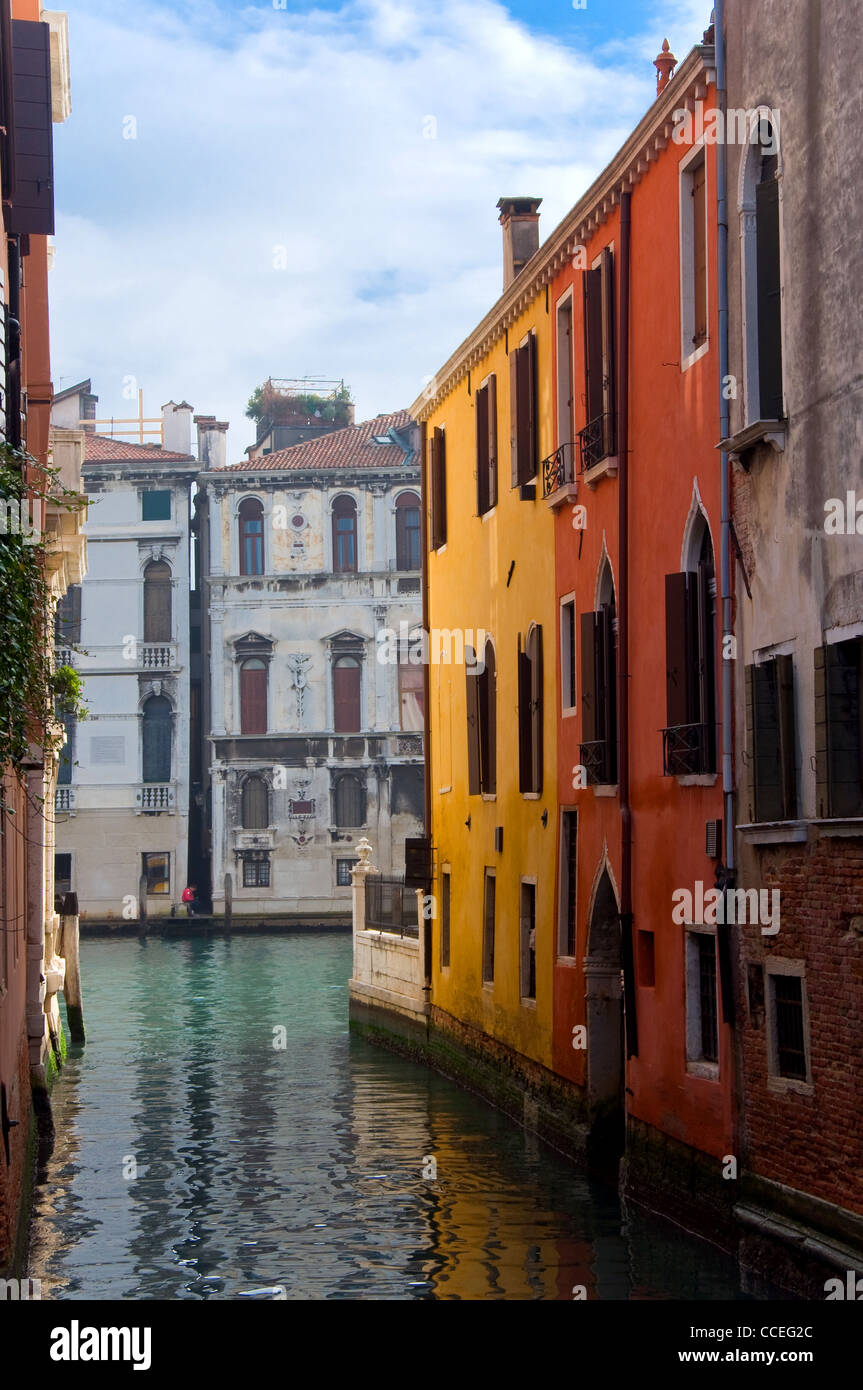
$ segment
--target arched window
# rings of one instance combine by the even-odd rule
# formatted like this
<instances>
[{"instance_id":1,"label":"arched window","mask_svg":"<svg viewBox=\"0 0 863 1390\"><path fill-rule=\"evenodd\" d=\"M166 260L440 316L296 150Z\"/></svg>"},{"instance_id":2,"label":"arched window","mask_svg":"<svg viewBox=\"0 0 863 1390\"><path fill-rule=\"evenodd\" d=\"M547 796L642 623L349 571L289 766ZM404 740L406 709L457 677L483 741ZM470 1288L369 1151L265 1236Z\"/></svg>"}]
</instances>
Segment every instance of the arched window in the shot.
<instances>
[{"instance_id":1,"label":"arched window","mask_svg":"<svg viewBox=\"0 0 863 1390\"><path fill-rule=\"evenodd\" d=\"M365 823L365 790L359 778L352 774L344 774L337 778L334 788L334 822L337 827L348 828L359 828Z\"/></svg>"},{"instance_id":2,"label":"arched window","mask_svg":"<svg viewBox=\"0 0 863 1390\"><path fill-rule=\"evenodd\" d=\"M145 703L143 709L142 750L143 783L168 783L171 779L172 749L172 711L170 701L165 696L151 696Z\"/></svg>"},{"instance_id":3,"label":"arched window","mask_svg":"<svg viewBox=\"0 0 863 1390\"><path fill-rule=\"evenodd\" d=\"M264 544L263 505L258 499L250 498L243 501L239 508L239 553L241 575L260 575L264 573Z\"/></svg>"},{"instance_id":4,"label":"arched window","mask_svg":"<svg viewBox=\"0 0 863 1390\"><path fill-rule=\"evenodd\" d=\"M249 776L242 786L241 811L241 821L243 829L265 829L269 824L268 788L264 779L258 776Z\"/></svg>"},{"instance_id":5,"label":"arched window","mask_svg":"<svg viewBox=\"0 0 863 1390\"><path fill-rule=\"evenodd\" d=\"M663 733L665 775L709 774L716 771L715 622L716 589L713 548L709 529L704 513L699 510L690 533L686 571L666 576L666 662L667 726Z\"/></svg>"},{"instance_id":6,"label":"arched window","mask_svg":"<svg viewBox=\"0 0 863 1390\"><path fill-rule=\"evenodd\" d=\"M396 564L398 570L417 570L421 569L420 528L420 499L415 493L401 493L396 502Z\"/></svg>"},{"instance_id":7,"label":"arched window","mask_svg":"<svg viewBox=\"0 0 863 1390\"><path fill-rule=\"evenodd\" d=\"M355 656L345 655L335 658L333 666L334 730L338 732L358 732L362 727L361 704L361 663Z\"/></svg>"},{"instance_id":8,"label":"arched window","mask_svg":"<svg viewBox=\"0 0 863 1390\"><path fill-rule=\"evenodd\" d=\"M267 734L267 667L265 662L258 658L250 658L243 662L240 669L240 686L241 734Z\"/></svg>"},{"instance_id":9,"label":"arched window","mask_svg":"<svg viewBox=\"0 0 863 1390\"><path fill-rule=\"evenodd\" d=\"M153 561L147 565L144 571L144 642L170 642L172 635L172 605L171 568L165 561Z\"/></svg>"},{"instance_id":10,"label":"arched window","mask_svg":"<svg viewBox=\"0 0 863 1390\"><path fill-rule=\"evenodd\" d=\"M357 572L357 510L355 501L350 496L340 496L334 501L332 513L333 537L333 568L335 572Z\"/></svg>"}]
</instances>

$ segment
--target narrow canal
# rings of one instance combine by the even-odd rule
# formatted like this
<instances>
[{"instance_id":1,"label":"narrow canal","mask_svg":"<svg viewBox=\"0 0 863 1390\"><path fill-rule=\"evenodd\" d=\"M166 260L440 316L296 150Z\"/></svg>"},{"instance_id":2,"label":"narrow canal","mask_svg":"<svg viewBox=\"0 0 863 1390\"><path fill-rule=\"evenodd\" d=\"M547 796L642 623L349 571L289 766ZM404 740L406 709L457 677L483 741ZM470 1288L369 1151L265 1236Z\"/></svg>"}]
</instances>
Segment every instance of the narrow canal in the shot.
<instances>
[{"instance_id":1,"label":"narrow canal","mask_svg":"<svg viewBox=\"0 0 863 1390\"><path fill-rule=\"evenodd\" d=\"M71 1055L53 1094L56 1146L36 1195L29 1275L41 1279L43 1299L229 1299L280 1286L288 1299L572 1299L574 1287L584 1286L588 1299L743 1298L736 1264L711 1247L638 1212L623 1213L614 1193L598 1185L486 1105L438 1075L348 1035L348 981L351 965L350 936L321 934L226 939L85 940L81 951L88 1044Z\"/></svg>"}]
</instances>

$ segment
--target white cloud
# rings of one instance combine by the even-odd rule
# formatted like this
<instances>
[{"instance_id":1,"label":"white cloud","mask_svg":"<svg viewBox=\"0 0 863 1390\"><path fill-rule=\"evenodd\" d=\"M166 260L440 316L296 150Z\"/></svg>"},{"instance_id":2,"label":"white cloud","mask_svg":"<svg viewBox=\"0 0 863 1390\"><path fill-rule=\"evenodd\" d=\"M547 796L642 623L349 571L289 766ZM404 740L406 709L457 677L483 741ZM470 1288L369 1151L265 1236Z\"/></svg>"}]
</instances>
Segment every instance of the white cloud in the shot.
<instances>
[{"instance_id":1,"label":"white cloud","mask_svg":"<svg viewBox=\"0 0 863 1390\"><path fill-rule=\"evenodd\" d=\"M229 454L238 459L251 434L243 413L251 388L268 375L343 377L354 390L359 417L407 405L494 300L500 287L500 245L495 204L501 193L543 196L543 235L547 235L616 149L653 97L655 74L634 48L610 66L523 26L492 0L348 2L339 12L225 11L197 1L171 11L147 2L124 7L122 23L103 0L69 0L74 114L56 133L57 251L51 280L54 385L92 376L101 414L129 414L120 389L126 375L137 377L150 415L167 399L187 397L198 411L230 419ZM137 118L137 140L121 138L126 115ZM274 269L275 247L286 248L287 269Z\"/></svg>"}]
</instances>

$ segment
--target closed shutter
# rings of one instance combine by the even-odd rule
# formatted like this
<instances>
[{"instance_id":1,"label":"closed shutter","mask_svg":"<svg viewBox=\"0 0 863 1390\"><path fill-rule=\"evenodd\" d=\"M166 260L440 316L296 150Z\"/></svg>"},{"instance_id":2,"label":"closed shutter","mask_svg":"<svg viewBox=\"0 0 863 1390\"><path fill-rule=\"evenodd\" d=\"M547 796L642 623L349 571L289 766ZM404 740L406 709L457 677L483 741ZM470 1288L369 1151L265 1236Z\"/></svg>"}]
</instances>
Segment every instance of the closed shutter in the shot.
<instances>
[{"instance_id":1,"label":"closed shutter","mask_svg":"<svg viewBox=\"0 0 863 1390\"><path fill-rule=\"evenodd\" d=\"M510 370L510 444L511 466L511 486L514 488L519 485L519 463L518 416L518 372L519 350L515 347L509 354Z\"/></svg>"},{"instance_id":2,"label":"closed shutter","mask_svg":"<svg viewBox=\"0 0 863 1390\"><path fill-rule=\"evenodd\" d=\"M446 541L447 529L446 506L446 476L445 437L442 429L435 427L429 442L429 458L431 509L431 549L439 549Z\"/></svg>"},{"instance_id":3,"label":"closed shutter","mask_svg":"<svg viewBox=\"0 0 863 1390\"><path fill-rule=\"evenodd\" d=\"M599 640L598 644L599 670L599 703L601 714L601 731L599 736L605 740L604 780L613 784L617 779L617 736L616 717L617 701L616 646L614 628L614 609L608 605L603 605L599 615Z\"/></svg>"},{"instance_id":4,"label":"closed shutter","mask_svg":"<svg viewBox=\"0 0 863 1390\"><path fill-rule=\"evenodd\" d=\"M58 602L55 620L55 641L60 645L72 645L80 642L82 589L80 585L71 585Z\"/></svg>"},{"instance_id":5,"label":"closed shutter","mask_svg":"<svg viewBox=\"0 0 863 1390\"><path fill-rule=\"evenodd\" d=\"M526 346L527 359L528 397L528 471L524 482L536 477L538 466L538 375L536 334L532 332L529 336Z\"/></svg>"},{"instance_id":6,"label":"closed shutter","mask_svg":"<svg viewBox=\"0 0 863 1390\"><path fill-rule=\"evenodd\" d=\"M481 677L480 702L481 732L481 790L485 793L493 795L496 791L496 674L495 656L491 644L487 642L485 652L485 667Z\"/></svg>"},{"instance_id":7,"label":"closed shutter","mask_svg":"<svg viewBox=\"0 0 863 1390\"><path fill-rule=\"evenodd\" d=\"M746 819L754 822L756 818L757 780L755 758L755 703L753 665L746 665L744 669L745 683L745 744L748 773L748 813Z\"/></svg>"},{"instance_id":8,"label":"closed shutter","mask_svg":"<svg viewBox=\"0 0 863 1390\"><path fill-rule=\"evenodd\" d=\"M170 567L164 562L154 562L146 567L144 579L144 642L170 642L172 635L172 591Z\"/></svg>"},{"instance_id":9,"label":"closed shutter","mask_svg":"<svg viewBox=\"0 0 863 1390\"><path fill-rule=\"evenodd\" d=\"M782 419L781 305L780 292L779 215L778 183L775 178L756 185L756 237L758 358L760 413L762 420Z\"/></svg>"},{"instance_id":10,"label":"closed shutter","mask_svg":"<svg viewBox=\"0 0 863 1390\"><path fill-rule=\"evenodd\" d=\"M707 340L707 248L706 225L706 166L703 160L693 172L691 185L693 244L693 281L694 317L692 347L697 348Z\"/></svg>"},{"instance_id":11,"label":"closed shutter","mask_svg":"<svg viewBox=\"0 0 863 1390\"><path fill-rule=\"evenodd\" d=\"M336 664L333 669L334 711L334 732L357 732L362 728L361 713L361 668L351 660L351 664Z\"/></svg>"},{"instance_id":12,"label":"closed shutter","mask_svg":"<svg viewBox=\"0 0 863 1390\"><path fill-rule=\"evenodd\" d=\"M267 734L267 671L262 662L253 667L248 664L241 668L240 676L241 684L241 733L246 734Z\"/></svg>"},{"instance_id":13,"label":"closed shutter","mask_svg":"<svg viewBox=\"0 0 863 1390\"><path fill-rule=\"evenodd\" d=\"M794 693L793 658L789 653L776 658L778 693L780 745L780 754L782 769L782 813L784 819L796 819L797 812L796 727Z\"/></svg>"},{"instance_id":14,"label":"closed shutter","mask_svg":"<svg viewBox=\"0 0 863 1390\"><path fill-rule=\"evenodd\" d=\"M12 72L15 163L13 204L7 215L6 229L8 233L53 235L54 229L52 98L50 64L50 32L48 24L38 21L12 20Z\"/></svg>"},{"instance_id":15,"label":"closed shutter","mask_svg":"<svg viewBox=\"0 0 863 1390\"><path fill-rule=\"evenodd\" d=\"M469 795L479 795L481 790L480 767L479 678L472 656L468 659L468 649L466 649L465 658L466 682L466 712Z\"/></svg>"},{"instance_id":16,"label":"closed shutter","mask_svg":"<svg viewBox=\"0 0 863 1390\"><path fill-rule=\"evenodd\" d=\"M602 251L601 267L602 357L602 410L604 415L603 430L603 451L606 456L613 455L615 446L615 390L614 273L613 255L609 247Z\"/></svg>"},{"instance_id":17,"label":"closed shutter","mask_svg":"<svg viewBox=\"0 0 863 1390\"><path fill-rule=\"evenodd\" d=\"M477 488L477 513L482 516L489 508L489 439L488 416L488 387L481 387L476 391L475 400L476 426L476 466Z\"/></svg>"},{"instance_id":18,"label":"closed shutter","mask_svg":"<svg viewBox=\"0 0 863 1390\"><path fill-rule=\"evenodd\" d=\"M602 324L602 270L598 267L584 272L583 281L583 299L585 368L586 424L590 424L602 414L603 404L602 365L603 347Z\"/></svg>"},{"instance_id":19,"label":"closed shutter","mask_svg":"<svg viewBox=\"0 0 863 1390\"><path fill-rule=\"evenodd\" d=\"M526 651L522 651L519 638L517 674L518 678L518 727L519 749L519 791L529 793L532 789L531 715L530 707L531 701L531 664Z\"/></svg>"},{"instance_id":20,"label":"closed shutter","mask_svg":"<svg viewBox=\"0 0 863 1390\"><path fill-rule=\"evenodd\" d=\"M487 386L488 454L488 507L492 508L497 505L498 495L498 454L497 419L496 376L492 375L489 380Z\"/></svg>"},{"instance_id":21,"label":"closed shutter","mask_svg":"<svg viewBox=\"0 0 863 1390\"><path fill-rule=\"evenodd\" d=\"M715 749L716 739L715 716L715 663L712 582L712 566L700 564L696 576L690 576L691 611L690 631L697 634L697 653L691 649L690 666L697 681L696 700L694 707L698 712L697 721L705 726L705 761L702 772L715 771Z\"/></svg>"},{"instance_id":22,"label":"closed shutter","mask_svg":"<svg viewBox=\"0 0 863 1390\"><path fill-rule=\"evenodd\" d=\"M581 615L580 625L581 633L581 698L582 720L582 742L589 743L596 741L599 736L597 729L596 649L597 625L597 615L593 612L586 612Z\"/></svg>"},{"instance_id":23,"label":"closed shutter","mask_svg":"<svg viewBox=\"0 0 863 1390\"><path fill-rule=\"evenodd\" d=\"M528 482L534 472L532 454L531 380L532 360L529 342L517 350L517 414L518 482L521 486Z\"/></svg>"},{"instance_id":24,"label":"closed shutter","mask_svg":"<svg viewBox=\"0 0 863 1390\"><path fill-rule=\"evenodd\" d=\"M829 772L829 740L827 682L827 653L829 648L822 646L814 649L814 703L816 782L816 815L820 818L828 818L831 814Z\"/></svg>"},{"instance_id":25,"label":"closed shutter","mask_svg":"<svg viewBox=\"0 0 863 1390\"><path fill-rule=\"evenodd\" d=\"M543 650L541 626L536 626L531 633L531 740L532 762L532 790L538 794L542 792L543 778Z\"/></svg>"},{"instance_id":26,"label":"closed shutter","mask_svg":"<svg viewBox=\"0 0 863 1390\"><path fill-rule=\"evenodd\" d=\"M830 815L840 817L858 817L863 815L863 787L861 783L861 675L860 668L863 645L859 638L827 646L825 650L830 796Z\"/></svg>"},{"instance_id":27,"label":"closed shutter","mask_svg":"<svg viewBox=\"0 0 863 1390\"><path fill-rule=\"evenodd\" d=\"M769 660L747 669L751 682L752 704L755 804L754 808L756 822L783 820L782 768L780 754L780 732L776 661Z\"/></svg>"},{"instance_id":28,"label":"closed shutter","mask_svg":"<svg viewBox=\"0 0 863 1390\"><path fill-rule=\"evenodd\" d=\"M671 728L688 724L690 720L690 711L688 699L689 676L687 659L688 593L688 573L682 572L665 575L666 674L666 711L667 727Z\"/></svg>"}]
</instances>

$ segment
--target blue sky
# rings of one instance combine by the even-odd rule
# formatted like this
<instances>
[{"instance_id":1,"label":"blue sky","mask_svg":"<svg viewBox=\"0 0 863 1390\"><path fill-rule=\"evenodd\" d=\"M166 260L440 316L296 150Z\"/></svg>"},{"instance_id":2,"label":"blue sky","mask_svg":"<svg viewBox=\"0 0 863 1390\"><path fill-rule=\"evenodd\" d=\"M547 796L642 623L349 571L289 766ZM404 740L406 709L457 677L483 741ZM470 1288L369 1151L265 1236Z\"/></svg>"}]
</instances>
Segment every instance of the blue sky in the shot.
<instances>
[{"instance_id":1,"label":"blue sky","mask_svg":"<svg viewBox=\"0 0 863 1390\"><path fill-rule=\"evenodd\" d=\"M315 5L142 0L68 0L73 114L55 130L56 248L50 283L54 389L91 376L101 415L131 415L123 387L142 386L146 414L157 414L164 400L187 398L198 411L230 420L229 457L239 460L252 430L243 413L251 389L267 376L343 378L353 391L359 419L407 405L498 296L502 271L496 201L503 193L542 196L541 237L545 238L623 141L656 93L653 60L665 36L681 60L709 22L710 5L699 0L597 0L499 4L492 0L363 0Z\"/></svg>"}]
</instances>

